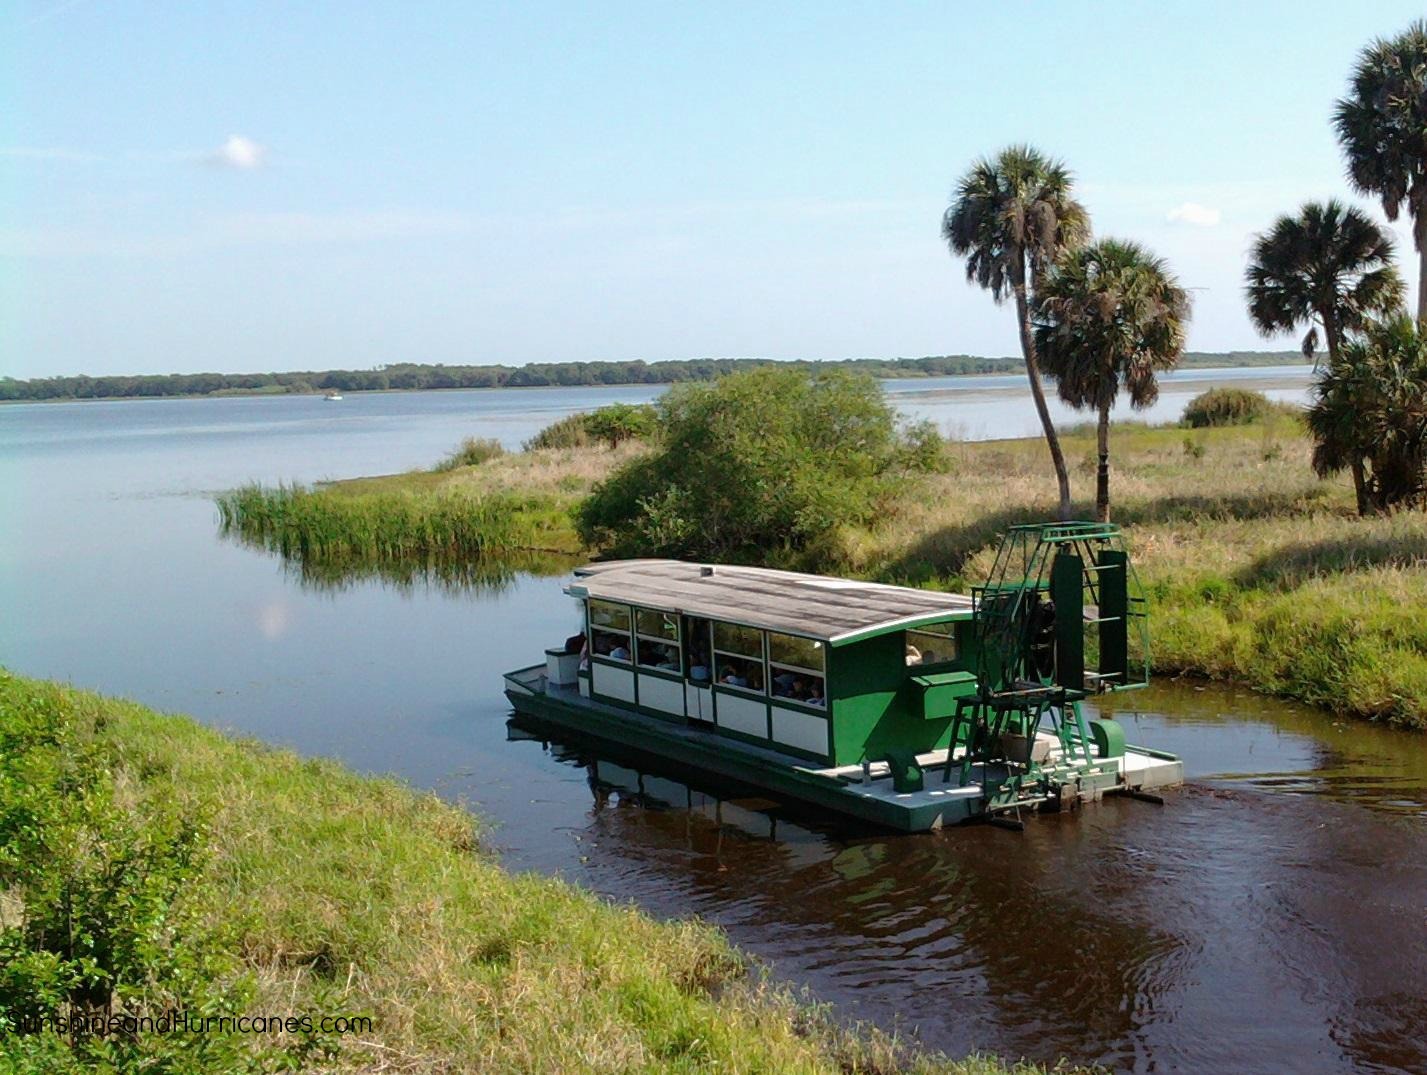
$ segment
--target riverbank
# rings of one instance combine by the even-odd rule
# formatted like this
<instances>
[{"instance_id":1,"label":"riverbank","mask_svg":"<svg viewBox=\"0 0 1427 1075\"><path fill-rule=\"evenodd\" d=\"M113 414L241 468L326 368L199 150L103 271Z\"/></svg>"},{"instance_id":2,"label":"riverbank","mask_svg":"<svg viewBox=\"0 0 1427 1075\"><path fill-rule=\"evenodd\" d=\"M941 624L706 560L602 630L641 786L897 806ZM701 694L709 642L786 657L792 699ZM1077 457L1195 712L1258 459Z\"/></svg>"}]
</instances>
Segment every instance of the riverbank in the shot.
<instances>
[{"instance_id":1,"label":"riverbank","mask_svg":"<svg viewBox=\"0 0 1427 1075\"><path fill-rule=\"evenodd\" d=\"M1427 602L1427 535L1419 515L1357 518L1348 480L1319 481L1309 467L1310 442L1296 421L1279 415L1266 423L1217 429L1117 425L1112 442L1114 519L1126 526L1135 561L1152 599L1153 666L1157 674L1189 675L1234 682L1348 715L1427 730L1427 621L1417 613ZM925 478L872 529L845 529L819 570L961 591L981 581L1005 526L1053 518L1055 503L1042 441L952 442L949 471ZM569 515L598 480L639 447L627 445L616 451L523 452L437 475L420 473L332 484L313 496L334 516L366 496L400 497L434 505L449 497L524 496L539 507L521 509L536 526L523 540L572 555L583 555ZM1081 515L1089 514L1094 468L1093 433L1073 428L1064 437ZM294 517L289 523L289 544L315 528Z\"/></svg>"},{"instance_id":2,"label":"riverbank","mask_svg":"<svg viewBox=\"0 0 1427 1075\"><path fill-rule=\"evenodd\" d=\"M1278 417L1264 424L1201 430L1118 426L1112 436L1114 520L1125 526L1136 566L1151 601L1152 666L1157 674L1202 676L1317 705L1338 714L1427 730L1427 619L1419 614L1427 599L1427 527L1419 514L1358 518L1349 480L1319 481L1309 466L1311 443L1295 419ZM1055 517L1044 444L1039 439L955 445L956 465L879 530L849 535L846 568L873 578L962 590L981 581L990 567L998 534L1010 525ZM1095 465L1093 434L1086 428L1064 436L1080 517L1089 517Z\"/></svg>"},{"instance_id":3,"label":"riverbank","mask_svg":"<svg viewBox=\"0 0 1427 1075\"><path fill-rule=\"evenodd\" d=\"M942 1072L975 1075L1039 1071L976 1059L960 1062L910 1053L884 1035L843 1031L816 1009L766 981L717 931L692 920L663 923L554 879L506 873L482 845L479 827L468 812L390 780L362 777L333 764L225 737L188 719L0 671L0 938L11 958L0 991L0 1022L27 1014L79 1014L56 997L85 995L89 1013L152 1018L174 1009L205 1016L310 1017L318 1026L200 1034L128 1033L71 1041L66 1034L0 1034L6 1071L42 1073L115 1068L196 1072L285 1070L441 1072L492 1071ZM41 920L62 901L70 926L63 943ZM357 1020L355 1031L319 1028L323 1017Z\"/></svg>"}]
</instances>

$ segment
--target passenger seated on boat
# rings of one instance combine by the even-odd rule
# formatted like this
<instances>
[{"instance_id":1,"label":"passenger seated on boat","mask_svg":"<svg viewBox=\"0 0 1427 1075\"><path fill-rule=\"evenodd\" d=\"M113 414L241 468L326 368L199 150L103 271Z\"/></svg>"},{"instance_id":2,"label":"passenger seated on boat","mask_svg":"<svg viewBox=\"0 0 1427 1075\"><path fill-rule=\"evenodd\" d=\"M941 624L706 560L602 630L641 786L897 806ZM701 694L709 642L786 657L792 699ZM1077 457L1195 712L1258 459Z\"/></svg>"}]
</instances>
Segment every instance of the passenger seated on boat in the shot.
<instances>
[{"instance_id":1,"label":"passenger seated on boat","mask_svg":"<svg viewBox=\"0 0 1427 1075\"><path fill-rule=\"evenodd\" d=\"M736 674L735 669L729 668L725 673L721 681L727 685L746 688L749 686L748 681L744 678Z\"/></svg>"},{"instance_id":2,"label":"passenger seated on boat","mask_svg":"<svg viewBox=\"0 0 1427 1075\"><path fill-rule=\"evenodd\" d=\"M709 679L709 671L707 667L703 665L693 665L689 671L689 677L691 681L698 682L707 682Z\"/></svg>"},{"instance_id":3,"label":"passenger seated on boat","mask_svg":"<svg viewBox=\"0 0 1427 1075\"><path fill-rule=\"evenodd\" d=\"M564 645L564 652L567 654L574 654L581 653L585 650L587 641L585 633L583 631L566 639Z\"/></svg>"},{"instance_id":4,"label":"passenger seated on boat","mask_svg":"<svg viewBox=\"0 0 1427 1075\"><path fill-rule=\"evenodd\" d=\"M779 697L796 698L795 688L798 682L798 677L791 673L784 672L774 676L772 682L774 695Z\"/></svg>"},{"instance_id":5,"label":"passenger seated on boat","mask_svg":"<svg viewBox=\"0 0 1427 1075\"><path fill-rule=\"evenodd\" d=\"M923 656L916 646L908 643L905 651L906 663L908 666L917 665L923 663Z\"/></svg>"},{"instance_id":6,"label":"passenger seated on boat","mask_svg":"<svg viewBox=\"0 0 1427 1075\"><path fill-rule=\"evenodd\" d=\"M628 661L630 658L630 653L627 647L620 645L616 645L609 653L610 658L616 660Z\"/></svg>"}]
</instances>

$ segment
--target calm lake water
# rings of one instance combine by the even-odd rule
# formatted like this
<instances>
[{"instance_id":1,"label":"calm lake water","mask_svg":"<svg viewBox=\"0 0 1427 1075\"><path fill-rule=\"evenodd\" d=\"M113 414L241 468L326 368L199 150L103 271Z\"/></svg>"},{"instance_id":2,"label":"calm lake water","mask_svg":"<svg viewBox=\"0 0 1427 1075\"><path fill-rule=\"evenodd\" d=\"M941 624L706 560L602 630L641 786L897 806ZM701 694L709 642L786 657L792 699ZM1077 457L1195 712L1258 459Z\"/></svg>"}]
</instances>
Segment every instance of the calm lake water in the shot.
<instances>
[{"instance_id":1,"label":"calm lake water","mask_svg":"<svg viewBox=\"0 0 1427 1075\"><path fill-rule=\"evenodd\" d=\"M310 481L428 466L463 436L496 436L512 446L561 414L615 400L648 400L656 390L612 388L360 395L332 404L313 397L0 406L0 663L22 673L73 681L367 770L390 771L469 805L489 821L491 838L510 867L555 873L663 916L698 913L849 1016L871 1019L956 1054L978 1049L1054 1062L1060 1055L1132 1071L1427 1072L1427 738L1387 732L1243 693L1165 686L1117 700L1133 740L1181 753L1193 782L1162 807L1115 800L1070 816L1035 819L1021 835L981 826L914 838L848 833L752 796L701 787L554 744L511 737L499 673L538 660L543 647L573 632L573 606L556 579L522 577L500 592L464 593L359 582L339 591L306 589L276 560L219 539L211 494L250 479ZM887 391L901 409L969 437L1034 434L1035 421L1018 378L892 382ZM1170 419L1207 383L1245 383L1301 400L1305 369L1191 371L1170 381L1152 418Z\"/></svg>"}]
</instances>

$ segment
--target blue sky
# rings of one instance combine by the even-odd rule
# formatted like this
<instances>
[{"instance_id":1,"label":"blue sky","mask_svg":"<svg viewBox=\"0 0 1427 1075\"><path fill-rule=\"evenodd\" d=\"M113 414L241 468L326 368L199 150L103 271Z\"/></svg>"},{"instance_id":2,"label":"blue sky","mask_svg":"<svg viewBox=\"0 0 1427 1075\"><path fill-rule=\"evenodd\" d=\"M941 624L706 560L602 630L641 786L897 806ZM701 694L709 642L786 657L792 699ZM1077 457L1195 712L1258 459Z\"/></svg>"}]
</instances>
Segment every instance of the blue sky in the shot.
<instances>
[{"instance_id":1,"label":"blue sky","mask_svg":"<svg viewBox=\"0 0 1427 1075\"><path fill-rule=\"evenodd\" d=\"M808 358L1016 352L1013 317L965 282L937 233L950 188L973 157L1028 140L1070 163L1098 233L1139 239L1167 258L1197 298L1190 347L1204 351L1296 345L1259 339L1245 320L1239 286L1249 236L1306 199L1348 194L1328 117L1361 45L1422 15L1411 3L594 4L198 3L24 0L0 18L0 375L362 367L393 361L508 362L722 356ZM1404 272L1416 280L1407 229L1398 228Z\"/></svg>"}]
</instances>

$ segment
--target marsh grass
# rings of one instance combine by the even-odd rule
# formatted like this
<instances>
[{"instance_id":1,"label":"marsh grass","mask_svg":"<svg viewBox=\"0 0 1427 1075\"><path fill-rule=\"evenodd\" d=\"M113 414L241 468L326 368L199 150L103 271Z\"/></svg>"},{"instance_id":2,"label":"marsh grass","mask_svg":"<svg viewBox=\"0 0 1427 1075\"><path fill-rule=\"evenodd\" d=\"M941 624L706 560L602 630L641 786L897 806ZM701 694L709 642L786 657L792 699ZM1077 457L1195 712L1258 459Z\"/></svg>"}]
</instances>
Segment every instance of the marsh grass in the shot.
<instances>
[{"instance_id":1,"label":"marsh grass","mask_svg":"<svg viewBox=\"0 0 1427 1075\"><path fill-rule=\"evenodd\" d=\"M1310 444L1296 415L1269 412L1250 425L1195 429L1188 443L1183 429L1117 425L1112 435L1113 518L1125 526L1133 557L1151 600L1154 671L1230 680L1351 715L1427 730L1427 530L1427 518L1418 512L1359 519L1348 481L1318 481L1309 467ZM961 590L982 580L989 569L999 535L1007 525L1053 518L1055 506L1041 443L1035 440L952 445L956 473L937 478L929 496L904 505L884 526L847 535L845 560L838 569L881 579ZM1089 434L1073 429L1065 439L1065 453L1073 460L1094 451ZM1087 518L1092 505L1081 500L1076 511Z\"/></svg>"},{"instance_id":2,"label":"marsh grass","mask_svg":"<svg viewBox=\"0 0 1427 1075\"><path fill-rule=\"evenodd\" d=\"M143 828L155 803L204 819L205 844L189 863L200 875L181 888L146 944L157 961L175 940L162 921L191 922L191 935L216 950L209 972L222 980L217 994L246 1007L211 1014L362 1014L375 1020L372 1033L310 1042L291 1034L244 1035L215 1041L209 1053L169 1049L164 1035L77 1046L56 1035L0 1035L0 1062L10 1071L48 1075L100 1068L205 1073L273 1069L302 1057L301 1069L340 1072L936 1072L993 1075L1009 1070L994 1060L951 1061L911 1052L890 1036L836 1027L826 1012L770 982L717 931L696 921L657 922L628 905L612 904L559 880L505 872L482 847L478 826L468 812L390 780L360 777L333 763L232 740L178 716L0 672L0 733L11 748L54 753L46 736L87 743L131 807L130 825ZM122 1009L133 1015L162 1009L176 997L151 983L128 993ZM31 727L16 715L45 716ZM0 804L17 789L3 785Z\"/></svg>"}]
</instances>

